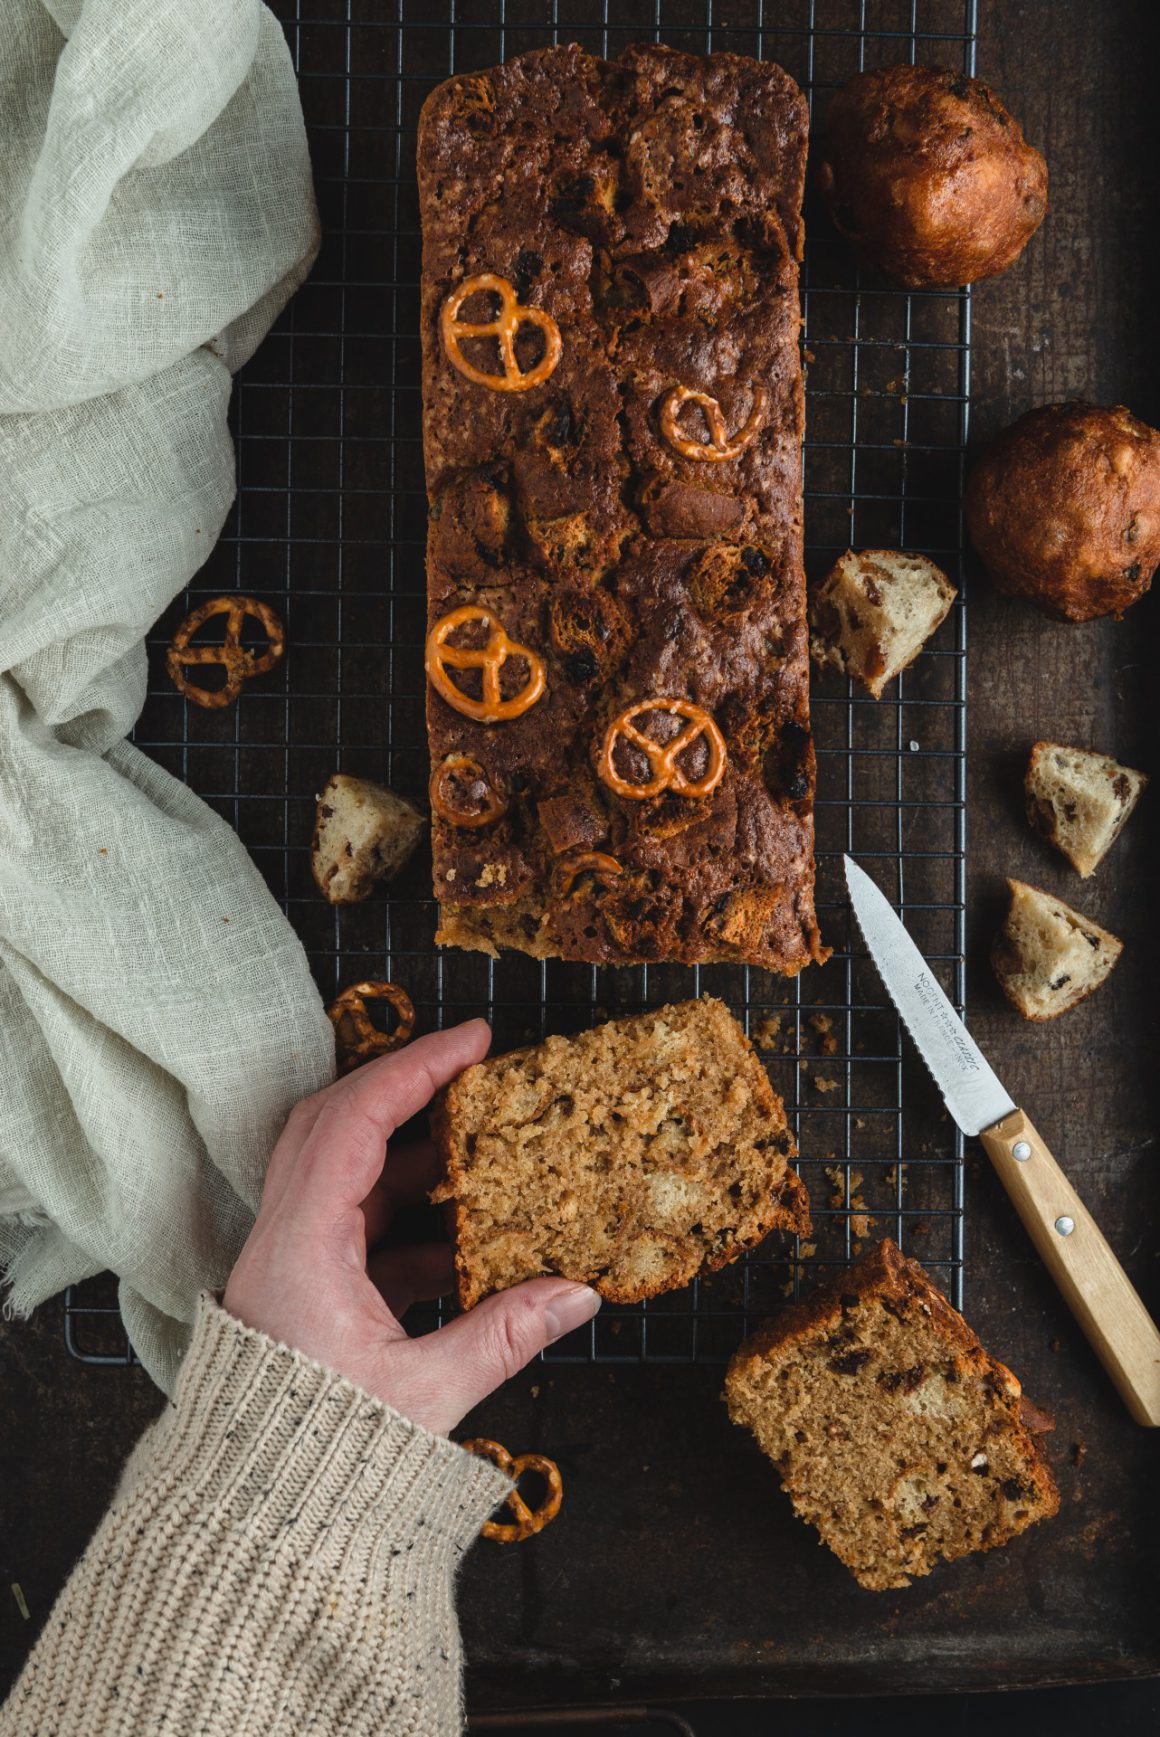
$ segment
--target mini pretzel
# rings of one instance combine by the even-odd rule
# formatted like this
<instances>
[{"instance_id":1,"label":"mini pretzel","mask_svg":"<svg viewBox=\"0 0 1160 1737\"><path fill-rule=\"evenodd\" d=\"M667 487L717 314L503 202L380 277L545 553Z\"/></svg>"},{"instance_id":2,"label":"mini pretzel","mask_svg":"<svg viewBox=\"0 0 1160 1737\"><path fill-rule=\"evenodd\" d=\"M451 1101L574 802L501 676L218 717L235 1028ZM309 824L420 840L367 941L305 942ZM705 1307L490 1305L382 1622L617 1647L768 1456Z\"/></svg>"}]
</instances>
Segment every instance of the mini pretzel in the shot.
<instances>
[{"instance_id":1,"label":"mini pretzel","mask_svg":"<svg viewBox=\"0 0 1160 1737\"><path fill-rule=\"evenodd\" d=\"M415 1010L409 995L400 986L384 981L364 981L347 987L326 1010L338 1034L339 1072L345 1074L377 1056L398 1049L411 1038L415 1022ZM372 1023L365 1004L368 999L386 999L395 1009L400 1020L394 1032L387 1034Z\"/></svg>"},{"instance_id":2,"label":"mini pretzel","mask_svg":"<svg viewBox=\"0 0 1160 1737\"><path fill-rule=\"evenodd\" d=\"M505 393L526 391L546 381L558 366L564 345L556 321L543 309L521 304L514 286L506 279L488 271L465 280L446 299L439 317L444 347L449 360L467 379ZM501 376L477 369L461 354L460 339L496 337L499 347L502 372ZM522 323L536 326L544 335L544 351L538 363L522 372L515 351L515 337ZM459 309L473 294L487 291L499 297L501 309L491 321L465 322L458 319Z\"/></svg>"},{"instance_id":3,"label":"mini pretzel","mask_svg":"<svg viewBox=\"0 0 1160 1737\"><path fill-rule=\"evenodd\" d=\"M589 873L607 889L624 872L623 867L616 858L604 852L592 851L583 851L561 861L557 869L557 891L560 898L565 900L571 892L576 881L582 874Z\"/></svg>"},{"instance_id":4,"label":"mini pretzel","mask_svg":"<svg viewBox=\"0 0 1160 1737\"><path fill-rule=\"evenodd\" d=\"M486 607L465 604L440 619L428 633L424 666L434 688L454 709L477 722L488 724L514 719L530 709L542 697L546 687L545 664L537 653L510 638L498 617ZM524 687L507 700L501 698L500 679L503 666L511 656L526 660L530 672ZM448 645L447 640L457 628L476 622L484 622L490 633L485 647L475 649ZM477 701L456 686L448 674L448 669L480 669L482 673L482 698Z\"/></svg>"},{"instance_id":5,"label":"mini pretzel","mask_svg":"<svg viewBox=\"0 0 1160 1737\"><path fill-rule=\"evenodd\" d=\"M762 385L752 387L752 407L748 418L742 428L730 440L719 401L711 395L683 386L673 387L666 396L661 407L660 422L662 433L671 446L685 458L703 461L722 461L738 457L753 441L764 421L768 405L768 393ZM710 436L709 442L692 439L682 433L677 419L685 403L695 403L702 408Z\"/></svg>"},{"instance_id":6,"label":"mini pretzel","mask_svg":"<svg viewBox=\"0 0 1160 1737\"><path fill-rule=\"evenodd\" d=\"M454 753L447 756L432 775L429 786L429 794L433 811L449 824L462 828L480 828L502 817L508 806L507 801L494 789L483 767L473 757L460 753ZM487 794L486 805L477 812L454 807L447 798L446 787L454 777L472 783L482 783Z\"/></svg>"},{"instance_id":7,"label":"mini pretzel","mask_svg":"<svg viewBox=\"0 0 1160 1737\"><path fill-rule=\"evenodd\" d=\"M481 1536L502 1543L522 1541L544 1529L556 1516L562 1503L563 1489L561 1474L556 1463L542 1454L529 1453L514 1457L501 1444L486 1438L474 1438L461 1444L465 1450L489 1460L514 1480L516 1486L504 1500L513 1515L514 1523L486 1521L481 1528ZM530 1509L519 1493L518 1484L521 1477L528 1471L539 1473L548 1486L543 1502L536 1510Z\"/></svg>"},{"instance_id":8,"label":"mini pretzel","mask_svg":"<svg viewBox=\"0 0 1160 1737\"><path fill-rule=\"evenodd\" d=\"M663 698L638 701L624 710L609 726L603 742L598 769L603 780L617 795L643 800L670 790L695 799L710 794L723 779L727 758L726 744L718 727L708 711L689 701ZM621 736L646 754L653 776L649 782L639 785L625 780L615 771L614 758L616 745ZM635 726L633 719L647 712L661 712L690 720L672 740L661 745ZM679 757L701 737L705 737L710 761L704 776L691 781L678 764Z\"/></svg>"},{"instance_id":9,"label":"mini pretzel","mask_svg":"<svg viewBox=\"0 0 1160 1737\"><path fill-rule=\"evenodd\" d=\"M205 708L222 708L236 700L246 680L269 671L283 656L285 637L282 621L270 607L249 595L218 596L195 609L177 629L167 655L167 670L175 686L188 699ZM190 682L184 672L184 666L221 665L226 669L227 681L221 689L207 690ZM270 641L265 651L260 653L241 644L242 625L247 616L257 618ZM227 616L224 641L191 644L192 637L212 616Z\"/></svg>"}]
</instances>

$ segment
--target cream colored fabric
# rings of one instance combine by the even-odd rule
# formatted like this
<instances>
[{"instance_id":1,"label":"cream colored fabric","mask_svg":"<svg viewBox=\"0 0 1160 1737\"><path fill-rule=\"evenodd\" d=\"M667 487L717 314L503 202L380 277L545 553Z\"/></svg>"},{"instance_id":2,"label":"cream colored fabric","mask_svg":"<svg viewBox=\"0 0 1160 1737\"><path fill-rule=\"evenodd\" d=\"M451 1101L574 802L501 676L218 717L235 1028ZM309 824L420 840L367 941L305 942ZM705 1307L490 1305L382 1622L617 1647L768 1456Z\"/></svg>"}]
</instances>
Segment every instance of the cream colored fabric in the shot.
<instances>
[{"instance_id":1,"label":"cream colored fabric","mask_svg":"<svg viewBox=\"0 0 1160 1737\"><path fill-rule=\"evenodd\" d=\"M15 1311L26 1312L70 1281L113 1267L131 1337L152 1375L170 1389L199 1291L223 1283L253 1215L271 1143L292 1102L332 1076L333 1040L302 949L233 832L184 787L122 741L144 702L146 631L209 554L234 494L233 454L226 424L232 369L244 361L308 269L318 243L308 155L292 66L279 26L256 0L6 0L0 11L0 1260Z\"/></svg>"},{"instance_id":2,"label":"cream colored fabric","mask_svg":"<svg viewBox=\"0 0 1160 1737\"><path fill-rule=\"evenodd\" d=\"M461 1651L452 1598L456 1565L510 1484L494 1467L414 1425L335 1375L239 1324L205 1298L175 1403L139 1444L108 1514L69 1581L0 1717L0 1737L263 1737L314 1731L318 1737L446 1737L462 1727Z\"/></svg>"}]
</instances>

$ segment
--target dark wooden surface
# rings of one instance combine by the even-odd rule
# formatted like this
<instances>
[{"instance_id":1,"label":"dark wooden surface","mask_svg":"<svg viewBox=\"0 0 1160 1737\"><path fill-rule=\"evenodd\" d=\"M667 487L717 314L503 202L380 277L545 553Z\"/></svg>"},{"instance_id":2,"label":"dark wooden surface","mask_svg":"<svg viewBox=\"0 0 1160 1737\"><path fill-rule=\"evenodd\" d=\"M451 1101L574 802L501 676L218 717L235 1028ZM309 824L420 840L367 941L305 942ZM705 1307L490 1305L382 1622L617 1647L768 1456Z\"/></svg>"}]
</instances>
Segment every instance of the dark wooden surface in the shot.
<instances>
[{"instance_id":1,"label":"dark wooden surface","mask_svg":"<svg viewBox=\"0 0 1160 1737\"><path fill-rule=\"evenodd\" d=\"M1131 1424L1061 1305L978 1152L969 1159L966 1311L983 1338L1059 1418L1051 1452L1064 1500L1059 1518L995 1557L955 1565L904 1594L863 1595L788 1512L763 1461L726 1421L717 1369L533 1369L480 1411L471 1427L525 1447L548 1446L563 1464L570 1489L562 1520L531 1547L473 1552L462 1580L461 1609L477 1705L620 1699L648 1694L907 1691L1098 1679L1158 1671L1156 1440ZM970 593L970 1002L972 1027L1087 1199L1147 1300L1158 1308L1155 1065L1156 898L1160 796L1155 788L1096 880L1086 885L1028 835L1018 804L1022 759L1037 734L1091 743L1154 771L1155 595L1119 625L1057 626L999 600L977 579ZM1049 222L1016 270L975 295L973 427L977 441L1031 405L1072 395L1122 402L1160 424L1155 302L1156 16L1150 3L982 0L980 66L1048 156L1052 180ZM66 1361L57 1309L47 1308L35 1323L0 1328L0 1691L8 1683L111 1493L122 1459L159 1402L142 1373L85 1369ZM984 963L1009 871L1068 897L1126 938L1125 960L1101 995L1051 1027L1026 1027L1002 1004ZM19 1581L32 1614L25 1623L8 1587Z\"/></svg>"}]
</instances>

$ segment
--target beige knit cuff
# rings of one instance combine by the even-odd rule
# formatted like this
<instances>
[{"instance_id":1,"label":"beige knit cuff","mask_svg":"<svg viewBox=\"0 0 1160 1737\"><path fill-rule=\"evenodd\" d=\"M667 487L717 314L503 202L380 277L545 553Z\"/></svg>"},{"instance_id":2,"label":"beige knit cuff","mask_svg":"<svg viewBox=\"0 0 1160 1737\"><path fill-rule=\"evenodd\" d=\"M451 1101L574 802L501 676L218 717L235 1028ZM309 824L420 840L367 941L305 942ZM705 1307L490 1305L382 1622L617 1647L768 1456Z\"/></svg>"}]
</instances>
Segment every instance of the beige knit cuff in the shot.
<instances>
[{"instance_id":1,"label":"beige knit cuff","mask_svg":"<svg viewBox=\"0 0 1160 1737\"><path fill-rule=\"evenodd\" d=\"M237 1321L207 1294L199 1302L193 1338L180 1375L174 1405L148 1439L130 1480L176 1483L193 1503L257 1545L285 1548L298 1560L350 1570L388 1548L391 1555L420 1546L422 1555L463 1553L511 1483L494 1467L410 1421L333 1372Z\"/></svg>"}]
</instances>

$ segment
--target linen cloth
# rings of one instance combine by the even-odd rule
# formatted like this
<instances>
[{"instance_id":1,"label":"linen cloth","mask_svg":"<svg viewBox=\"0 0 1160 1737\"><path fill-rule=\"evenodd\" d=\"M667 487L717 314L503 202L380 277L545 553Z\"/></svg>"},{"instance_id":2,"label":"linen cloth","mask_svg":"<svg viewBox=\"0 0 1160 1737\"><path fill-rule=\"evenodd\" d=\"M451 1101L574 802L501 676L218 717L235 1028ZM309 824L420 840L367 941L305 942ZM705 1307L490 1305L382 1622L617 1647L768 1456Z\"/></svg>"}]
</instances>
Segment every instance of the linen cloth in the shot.
<instances>
[{"instance_id":1,"label":"linen cloth","mask_svg":"<svg viewBox=\"0 0 1160 1737\"><path fill-rule=\"evenodd\" d=\"M294 1100L333 1077L333 1037L301 947L235 834L190 791L123 741L145 701L145 632L209 554L234 494L233 452L226 421L232 378L307 272L319 245L308 152L292 64L279 25L257 0L6 0L0 11L0 1255L11 1311L24 1314L68 1283L112 1267L130 1339L153 1378L171 1392L201 1291L222 1286L252 1220L272 1142Z\"/></svg>"}]
</instances>

